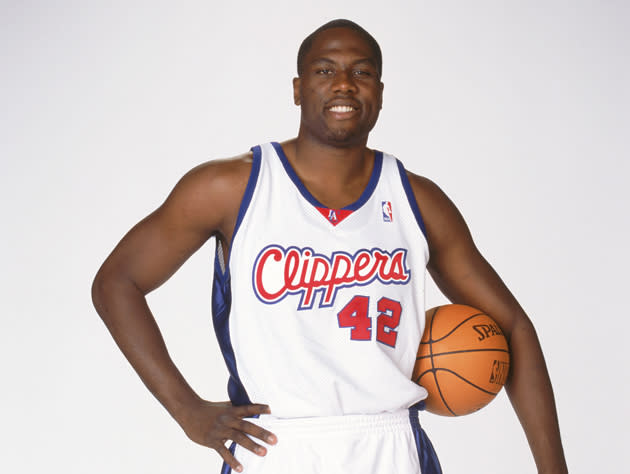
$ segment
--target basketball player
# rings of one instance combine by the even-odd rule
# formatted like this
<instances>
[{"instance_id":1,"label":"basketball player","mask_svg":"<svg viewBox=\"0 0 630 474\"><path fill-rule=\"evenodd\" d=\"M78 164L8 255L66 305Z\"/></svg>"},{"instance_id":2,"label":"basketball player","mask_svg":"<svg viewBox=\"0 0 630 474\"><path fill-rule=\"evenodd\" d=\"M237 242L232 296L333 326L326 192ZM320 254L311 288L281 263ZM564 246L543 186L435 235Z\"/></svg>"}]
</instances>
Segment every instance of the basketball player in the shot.
<instances>
[{"instance_id":1,"label":"basketball player","mask_svg":"<svg viewBox=\"0 0 630 474\"><path fill-rule=\"evenodd\" d=\"M433 182L406 171L394 157L365 147L369 136L382 106L381 55L377 42L360 26L342 19L321 26L303 42L298 54L298 77L293 81L295 103L302 108L298 138L259 146L235 158L207 162L184 176L161 207L134 227L120 242L98 272L93 285L93 302L112 335L142 380L193 441L217 450L225 462L223 472L274 473L440 473L440 465L416 415L427 392L409 379L424 324L424 272L425 266L450 301L472 305L493 316L510 340L513 372L505 388L526 433L539 473L567 473L551 386L534 328L516 300L475 247L465 223L453 204ZM231 402L209 402L198 397L172 362L144 296L162 284L210 237L216 237L217 252L213 294L213 322L230 374L228 389Z\"/></svg>"}]
</instances>

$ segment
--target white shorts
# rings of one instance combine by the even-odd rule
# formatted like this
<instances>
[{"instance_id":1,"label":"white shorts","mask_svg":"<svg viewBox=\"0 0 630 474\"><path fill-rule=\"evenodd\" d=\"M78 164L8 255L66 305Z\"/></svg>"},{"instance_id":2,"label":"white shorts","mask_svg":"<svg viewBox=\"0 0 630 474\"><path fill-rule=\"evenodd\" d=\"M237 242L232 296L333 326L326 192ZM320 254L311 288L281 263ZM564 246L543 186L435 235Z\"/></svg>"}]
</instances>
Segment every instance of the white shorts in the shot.
<instances>
[{"instance_id":1,"label":"white shorts","mask_svg":"<svg viewBox=\"0 0 630 474\"><path fill-rule=\"evenodd\" d=\"M267 448L267 456L261 457L240 446L232 444L230 449L243 466L243 474L421 474L442 474L438 459L428 438L420 426L417 408L375 415L355 415L309 418L281 419L265 416L258 419L247 419L273 432L279 441L273 446L255 440ZM231 468L225 464L220 474L231 474Z\"/></svg>"}]
</instances>

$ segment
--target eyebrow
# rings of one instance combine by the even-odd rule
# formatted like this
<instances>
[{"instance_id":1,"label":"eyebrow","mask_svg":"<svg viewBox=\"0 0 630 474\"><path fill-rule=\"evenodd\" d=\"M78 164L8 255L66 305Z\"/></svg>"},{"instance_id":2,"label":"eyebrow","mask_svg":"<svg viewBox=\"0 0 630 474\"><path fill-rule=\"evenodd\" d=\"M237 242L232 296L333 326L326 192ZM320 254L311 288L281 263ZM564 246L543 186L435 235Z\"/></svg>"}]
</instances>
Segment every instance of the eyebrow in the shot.
<instances>
[{"instance_id":1,"label":"eyebrow","mask_svg":"<svg viewBox=\"0 0 630 474\"><path fill-rule=\"evenodd\" d=\"M375 68L377 68L375 61L369 58L361 58L350 63L353 65L362 64L367 64ZM337 62L332 59L325 57L317 58L310 62L310 64L326 63L327 64L336 64Z\"/></svg>"}]
</instances>

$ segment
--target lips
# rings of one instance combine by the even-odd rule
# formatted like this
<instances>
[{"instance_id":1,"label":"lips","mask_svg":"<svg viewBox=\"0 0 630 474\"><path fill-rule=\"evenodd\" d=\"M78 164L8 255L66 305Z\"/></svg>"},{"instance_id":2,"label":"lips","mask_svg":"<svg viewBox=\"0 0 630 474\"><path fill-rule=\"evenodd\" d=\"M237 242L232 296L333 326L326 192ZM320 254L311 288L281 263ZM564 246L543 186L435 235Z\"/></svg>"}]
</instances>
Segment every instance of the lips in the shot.
<instances>
[{"instance_id":1,"label":"lips","mask_svg":"<svg viewBox=\"0 0 630 474\"><path fill-rule=\"evenodd\" d=\"M360 109L359 104L353 101L349 101L346 97L345 99L339 99L333 100L328 103L325 108L327 112L332 114L332 116L339 120L347 119L353 117L357 114Z\"/></svg>"},{"instance_id":2,"label":"lips","mask_svg":"<svg viewBox=\"0 0 630 474\"><path fill-rule=\"evenodd\" d=\"M346 99L338 99L332 100L326 104L326 109L331 112L336 113L349 113L360 109L359 104L354 101Z\"/></svg>"},{"instance_id":3,"label":"lips","mask_svg":"<svg viewBox=\"0 0 630 474\"><path fill-rule=\"evenodd\" d=\"M355 108L351 106L345 105L338 105L330 107L329 106L329 111L337 113L342 113L351 112L355 110Z\"/></svg>"}]
</instances>

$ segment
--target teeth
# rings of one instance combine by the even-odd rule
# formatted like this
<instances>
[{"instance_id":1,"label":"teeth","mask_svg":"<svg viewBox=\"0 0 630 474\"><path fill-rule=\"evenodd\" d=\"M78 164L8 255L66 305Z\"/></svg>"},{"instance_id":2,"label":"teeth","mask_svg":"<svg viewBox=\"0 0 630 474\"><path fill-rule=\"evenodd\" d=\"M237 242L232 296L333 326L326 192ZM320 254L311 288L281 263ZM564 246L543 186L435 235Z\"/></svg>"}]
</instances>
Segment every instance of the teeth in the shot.
<instances>
[{"instance_id":1,"label":"teeth","mask_svg":"<svg viewBox=\"0 0 630 474\"><path fill-rule=\"evenodd\" d=\"M334 112L342 113L345 112L350 112L354 110L354 108L350 106L337 105L330 108L331 111Z\"/></svg>"}]
</instances>

